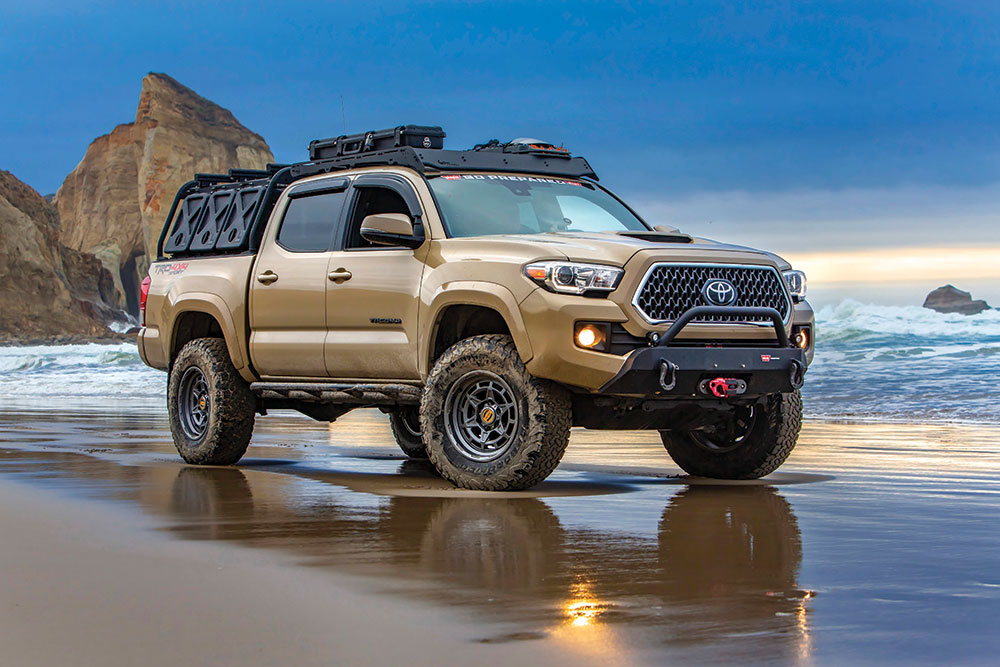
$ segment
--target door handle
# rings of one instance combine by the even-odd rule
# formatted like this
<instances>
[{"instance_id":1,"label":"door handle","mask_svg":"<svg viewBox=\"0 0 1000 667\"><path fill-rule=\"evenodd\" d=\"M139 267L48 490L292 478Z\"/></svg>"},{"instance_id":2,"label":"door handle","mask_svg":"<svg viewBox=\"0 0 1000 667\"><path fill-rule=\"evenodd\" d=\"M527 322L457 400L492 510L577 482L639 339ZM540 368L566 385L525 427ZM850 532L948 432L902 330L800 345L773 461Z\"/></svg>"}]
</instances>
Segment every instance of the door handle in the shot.
<instances>
[{"instance_id":1,"label":"door handle","mask_svg":"<svg viewBox=\"0 0 1000 667\"><path fill-rule=\"evenodd\" d=\"M256 279L261 283L266 285L274 282L278 280L278 275L272 271L268 270L263 273L256 276Z\"/></svg>"},{"instance_id":2,"label":"door handle","mask_svg":"<svg viewBox=\"0 0 1000 667\"><path fill-rule=\"evenodd\" d=\"M349 271L342 268L340 268L327 274L329 280L337 283L341 283L351 278L353 274Z\"/></svg>"}]
</instances>

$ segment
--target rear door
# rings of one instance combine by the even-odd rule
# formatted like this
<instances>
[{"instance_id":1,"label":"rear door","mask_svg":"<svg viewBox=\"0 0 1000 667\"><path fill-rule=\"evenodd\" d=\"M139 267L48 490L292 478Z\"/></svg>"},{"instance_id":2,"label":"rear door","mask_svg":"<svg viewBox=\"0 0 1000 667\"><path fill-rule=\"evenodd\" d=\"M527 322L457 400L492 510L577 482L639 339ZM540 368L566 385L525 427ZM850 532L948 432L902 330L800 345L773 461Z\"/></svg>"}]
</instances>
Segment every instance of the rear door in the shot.
<instances>
[{"instance_id":1,"label":"rear door","mask_svg":"<svg viewBox=\"0 0 1000 667\"><path fill-rule=\"evenodd\" d=\"M250 353L255 368L262 377L324 378L328 375L323 357L327 332L326 309L327 275L332 246L340 241L344 206L347 197L348 179L341 177L323 179L292 185L274 213L279 224L268 226L250 282Z\"/></svg>"}]
</instances>

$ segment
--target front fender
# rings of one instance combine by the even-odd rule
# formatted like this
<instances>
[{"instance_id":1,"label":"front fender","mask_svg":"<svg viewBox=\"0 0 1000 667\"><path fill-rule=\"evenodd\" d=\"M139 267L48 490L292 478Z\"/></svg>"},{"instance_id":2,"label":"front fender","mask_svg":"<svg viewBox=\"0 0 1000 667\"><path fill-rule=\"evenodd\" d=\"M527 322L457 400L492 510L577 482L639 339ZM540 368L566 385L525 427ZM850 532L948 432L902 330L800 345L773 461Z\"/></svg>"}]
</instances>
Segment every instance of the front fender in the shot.
<instances>
[{"instance_id":1,"label":"front fender","mask_svg":"<svg viewBox=\"0 0 1000 667\"><path fill-rule=\"evenodd\" d=\"M517 302L512 292L503 285L482 281L456 281L444 284L432 294L421 316L421 321L432 323L427 327L421 327L422 335L419 346L420 354L418 369L422 377L428 375L433 342L436 337L440 317L445 308L454 305L465 305L486 307L498 312L505 322L511 334L521 359L526 363L532 359L533 352Z\"/></svg>"}]
</instances>

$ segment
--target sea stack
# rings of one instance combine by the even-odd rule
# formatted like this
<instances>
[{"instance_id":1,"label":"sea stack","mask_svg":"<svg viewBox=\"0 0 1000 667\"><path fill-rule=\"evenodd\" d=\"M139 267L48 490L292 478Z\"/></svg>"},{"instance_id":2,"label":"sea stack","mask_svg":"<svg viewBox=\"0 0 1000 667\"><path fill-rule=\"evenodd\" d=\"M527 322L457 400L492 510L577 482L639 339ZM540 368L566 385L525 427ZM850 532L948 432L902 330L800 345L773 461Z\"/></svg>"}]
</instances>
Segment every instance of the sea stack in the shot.
<instances>
[{"instance_id":1,"label":"sea stack","mask_svg":"<svg viewBox=\"0 0 1000 667\"><path fill-rule=\"evenodd\" d=\"M233 168L262 168L274 158L264 139L238 122L231 112L208 100L164 74L150 73L143 80L134 122L120 125L91 143L80 163L67 177L54 198L62 225L62 244L94 254L112 274L122 297L122 307L137 315L139 286L148 269L165 218L177 189L197 172L221 173Z\"/></svg>"},{"instance_id":2,"label":"sea stack","mask_svg":"<svg viewBox=\"0 0 1000 667\"><path fill-rule=\"evenodd\" d=\"M938 288L929 293L923 303L923 307L942 313L959 313L967 315L977 314L991 308L985 300L973 300L970 293L959 289L949 284Z\"/></svg>"}]
</instances>

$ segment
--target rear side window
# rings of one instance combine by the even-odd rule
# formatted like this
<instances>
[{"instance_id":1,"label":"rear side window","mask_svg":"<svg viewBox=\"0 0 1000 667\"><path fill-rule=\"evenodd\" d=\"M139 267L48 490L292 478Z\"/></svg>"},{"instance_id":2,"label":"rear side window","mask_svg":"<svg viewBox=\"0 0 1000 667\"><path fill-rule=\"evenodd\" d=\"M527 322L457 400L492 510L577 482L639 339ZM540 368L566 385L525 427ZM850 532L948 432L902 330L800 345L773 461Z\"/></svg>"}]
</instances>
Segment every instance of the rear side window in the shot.
<instances>
[{"instance_id":1,"label":"rear side window","mask_svg":"<svg viewBox=\"0 0 1000 667\"><path fill-rule=\"evenodd\" d=\"M326 252L331 246L331 241L338 230L346 193L342 191L297 197L289 201L277 235L277 242L285 249L298 252Z\"/></svg>"}]
</instances>

